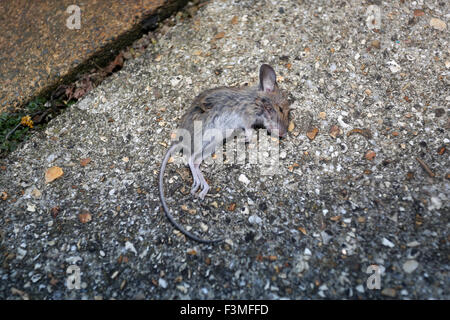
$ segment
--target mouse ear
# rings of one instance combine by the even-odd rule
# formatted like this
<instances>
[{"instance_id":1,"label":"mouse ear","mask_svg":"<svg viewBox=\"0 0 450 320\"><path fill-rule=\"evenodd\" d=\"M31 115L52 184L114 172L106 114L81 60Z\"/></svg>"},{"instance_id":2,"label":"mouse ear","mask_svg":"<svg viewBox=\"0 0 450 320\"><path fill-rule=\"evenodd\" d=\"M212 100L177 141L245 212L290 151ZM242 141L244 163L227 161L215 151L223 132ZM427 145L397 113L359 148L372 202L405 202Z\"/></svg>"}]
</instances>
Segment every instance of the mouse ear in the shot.
<instances>
[{"instance_id":1,"label":"mouse ear","mask_svg":"<svg viewBox=\"0 0 450 320\"><path fill-rule=\"evenodd\" d=\"M270 65L264 64L260 66L260 73L259 77L260 79L259 90L269 92L274 91L277 85L276 80L276 75L274 70Z\"/></svg>"}]
</instances>

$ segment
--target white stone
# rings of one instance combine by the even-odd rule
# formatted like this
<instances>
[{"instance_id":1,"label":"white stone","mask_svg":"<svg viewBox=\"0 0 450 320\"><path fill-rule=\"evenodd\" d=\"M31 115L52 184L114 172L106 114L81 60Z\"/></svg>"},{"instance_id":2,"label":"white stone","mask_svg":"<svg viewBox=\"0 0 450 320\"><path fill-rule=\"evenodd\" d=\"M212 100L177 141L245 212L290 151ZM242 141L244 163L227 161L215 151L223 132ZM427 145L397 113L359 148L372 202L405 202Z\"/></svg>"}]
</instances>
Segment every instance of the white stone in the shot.
<instances>
[{"instance_id":1,"label":"white stone","mask_svg":"<svg viewBox=\"0 0 450 320\"><path fill-rule=\"evenodd\" d=\"M125 244L125 249L126 251L130 251L134 253L135 255L139 255L138 254L134 246L131 242L127 241Z\"/></svg>"},{"instance_id":2,"label":"white stone","mask_svg":"<svg viewBox=\"0 0 450 320\"><path fill-rule=\"evenodd\" d=\"M36 274L31 277L31 281L34 283L38 282L42 277L42 275L40 274Z\"/></svg>"},{"instance_id":3,"label":"white stone","mask_svg":"<svg viewBox=\"0 0 450 320\"><path fill-rule=\"evenodd\" d=\"M244 174L241 174L238 179L238 180L246 185L247 185L251 182L250 181Z\"/></svg>"},{"instance_id":4,"label":"white stone","mask_svg":"<svg viewBox=\"0 0 450 320\"><path fill-rule=\"evenodd\" d=\"M420 245L421 244L417 241L414 241L407 243L407 246L410 247L416 247Z\"/></svg>"},{"instance_id":5,"label":"white stone","mask_svg":"<svg viewBox=\"0 0 450 320\"><path fill-rule=\"evenodd\" d=\"M407 273L411 273L415 270L416 270L419 265L417 261L415 260L407 260L403 265L403 270Z\"/></svg>"},{"instance_id":6,"label":"white stone","mask_svg":"<svg viewBox=\"0 0 450 320\"><path fill-rule=\"evenodd\" d=\"M248 223L255 224L259 224L257 225L261 224L262 220L261 218L256 215L251 215L253 216L250 216L248 220L250 222Z\"/></svg>"},{"instance_id":7,"label":"white stone","mask_svg":"<svg viewBox=\"0 0 450 320\"><path fill-rule=\"evenodd\" d=\"M73 265L74 265L78 262L83 260L82 259L80 256L73 256L66 258L66 260L65 261Z\"/></svg>"},{"instance_id":8,"label":"white stone","mask_svg":"<svg viewBox=\"0 0 450 320\"><path fill-rule=\"evenodd\" d=\"M321 234L322 240L322 241L325 245L329 243L332 238L332 236L330 236L327 232L323 231L319 234Z\"/></svg>"},{"instance_id":9,"label":"white stone","mask_svg":"<svg viewBox=\"0 0 450 320\"><path fill-rule=\"evenodd\" d=\"M36 210L36 205L34 204L28 203L27 206L27 211L31 212L35 212Z\"/></svg>"},{"instance_id":10,"label":"white stone","mask_svg":"<svg viewBox=\"0 0 450 320\"><path fill-rule=\"evenodd\" d=\"M432 18L430 21L430 25L435 29L440 31L444 31L447 27L446 23L445 22L441 20L436 18Z\"/></svg>"},{"instance_id":11,"label":"white stone","mask_svg":"<svg viewBox=\"0 0 450 320\"><path fill-rule=\"evenodd\" d=\"M17 258L20 260L24 259L23 258L27 253L27 251L23 249L19 248L17 250Z\"/></svg>"},{"instance_id":12,"label":"white stone","mask_svg":"<svg viewBox=\"0 0 450 320\"><path fill-rule=\"evenodd\" d=\"M395 246L392 242L385 238L382 239L382 244L385 246L392 248Z\"/></svg>"},{"instance_id":13,"label":"white stone","mask_svg":"<svg viewBox=\"0 0 450 320\"><path fill-rule=\"evenodd\" d=\"M172 85L174 87L176 86L181 82L182 78L181 76L177 76L170 79L171 86Z\"/></svg>"},{"instance_id":14,"label":"white stone","mask_svg":"<svg viewBox=\"0 0 450 320\"><path fill-rule=\"evenodd\" d=\"M430 200L431 203L428 208L430 210L434 210L434 209L438 210L442 207L442 203L441 199L435 196L432 196Z\"/></svg>"},{"instance_id":15,"label":"white stone","mask_svg":"<svg viewBox=\"0 0 450 320\"><path fill-rule=\"evenodd\" d=\"M168 285L166 280L165 280L162 278L161 277L158 281L158 285L164 289L166 289Z\"/></svg>"},{"instance_id":16,"label":"white stone","mask_svg":"<svg viewBox=\"0 0 450 320\"><path fill-rule=\"evenodd\" d=\"M387 64L389 68L392 73L396 73L400 71L401 69L400 65L398 65L398 63L396 61L392 60L387 63Z\"/></svg>"},{"instance_id":17,"label":"white stone","mask_svg":"<svg viewBox=\"0 0 450 320\"><path fill-rule=\"evenodd\" d=\"M336 71L337 67L336 64L332 63L330 66L330 73L334 73L332 72Z\"/></svg>"},{"instance_id":18,"label":"white stone","mask_svg":"<svg viewBox=\"0 0 450 320\"><path fill-rule=\"evenodd\" d=\"M178 285L177 287L176 285L176 288L185 294L187 293L187 289L186 287L182 285Z\"/></svg>"},{"instance_id":19,"label":"white stone","mask_svg":"<svg viewBox=\"0 0 450 320\"><path fill-rule=\"evenodd\" d=\"M204 233L205 232L208 230L208 226L204 223L202 222L200 225L200 227Z\"/></svg>"}]
</instances>

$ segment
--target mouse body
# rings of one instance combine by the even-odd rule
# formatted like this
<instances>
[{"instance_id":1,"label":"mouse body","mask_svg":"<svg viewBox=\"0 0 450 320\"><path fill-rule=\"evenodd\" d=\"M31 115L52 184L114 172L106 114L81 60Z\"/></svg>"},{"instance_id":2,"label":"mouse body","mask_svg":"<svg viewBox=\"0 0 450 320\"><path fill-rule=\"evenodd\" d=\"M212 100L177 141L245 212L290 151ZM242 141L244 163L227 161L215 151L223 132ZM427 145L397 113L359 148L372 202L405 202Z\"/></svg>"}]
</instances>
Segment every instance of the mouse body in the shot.
<instances>
[{"instance_id":1,"label":"mouse body","mask_svg":"<svg viewBox=\"0 0 450 320\"><path fill-rule=\"evenodd\" d=\"M289 122L289 102L285 92L278 88L275 72L271 66L264 64L260 68L258 85L251 87L219 87L204 91L195 98L191 106L181 118L177 131L177 136L182 138L172 144L166 153L162 162L159 177L159 189L161 202L167 218L186 236L196 241L204 243L212 243L221 241L224 239L203 239L184 229L172 216L165 200L163 179L166 166L169 159L173 154L181 150L187 155L189 167L193 177L193 184L191 190L191 194L195 195L199 188L198 197L203 200L210 188L200 169L200 165L205 158L213 153L218 147L238 130L242 130L249 140L255 127L265 127L269 133L277 133L281 138L286 135Z\"/></svg>"}]
</instances>

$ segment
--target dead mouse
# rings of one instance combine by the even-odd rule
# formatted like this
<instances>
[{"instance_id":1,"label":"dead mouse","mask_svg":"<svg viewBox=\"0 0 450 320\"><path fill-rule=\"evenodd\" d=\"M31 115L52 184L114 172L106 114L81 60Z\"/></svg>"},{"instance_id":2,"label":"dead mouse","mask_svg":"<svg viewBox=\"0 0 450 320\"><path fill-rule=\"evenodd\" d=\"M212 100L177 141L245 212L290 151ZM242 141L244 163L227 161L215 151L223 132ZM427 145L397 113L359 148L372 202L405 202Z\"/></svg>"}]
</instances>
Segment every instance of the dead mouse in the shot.
<instances>
[{"instance_id":1,"label":"dead mouse","mask_svg":"<svg viewBox=\"0 0 450 320\"><path fill-rule=\"evenodd\" d=\"M188 164L193 177L193 184L190 193L194 195L200 187L199 199L203 199L209 190L209 186L200 170L200 165L205 157L209 156L216 147L237 130L244 130L247 137L251 135L253 127L264 127L270 132L277 132L280 137L286 136L289 122L289 103L286 93L278 88L275 71L271 66L264 64L260 66L259 79L259 85L252 87L222 87L206 90L196 97L192 105L183 116L178 128L179 132L184 132L182 141L173 143L166 153L162 162L159 177L159 189L161 202L166 215L172 224L188 237L201 243L212 243L221 241L224 239L203 239L184 229L172 216L165 200L164 193L163 178L167 163L170 157L181 149L188 154ZM219 134L206 137L206 133L212 131Z\"/></svg>"}]
</instances>

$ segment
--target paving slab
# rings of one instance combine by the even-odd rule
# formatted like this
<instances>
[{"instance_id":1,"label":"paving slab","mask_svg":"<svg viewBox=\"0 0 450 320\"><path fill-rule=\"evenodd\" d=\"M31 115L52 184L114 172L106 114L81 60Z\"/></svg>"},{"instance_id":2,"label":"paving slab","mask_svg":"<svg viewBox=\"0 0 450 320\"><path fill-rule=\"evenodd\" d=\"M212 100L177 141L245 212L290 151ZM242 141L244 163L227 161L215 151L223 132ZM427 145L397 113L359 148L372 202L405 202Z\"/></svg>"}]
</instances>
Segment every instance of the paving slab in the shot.
<instances>
[{"instance_id":1,"label":"paving slab","mask_svg":"<svg viewBox=\"0 0 450 320\"><path fill-rule=\"evenodd\" d=\"M126 61L124 67L0 162L0 298L5 299L402 299L449 299L449 135L449 70L448 3L444 1L244 1L216 0L201 7L193 19L178 22L172 27L162 27L155 34L157 42L136 59ZM185 227L205 237L224 236L225 242L214 245L199 244L183 237L165 218L159 201L158 180L159 167L177 123L196 95L209 87L256 84L261 63L271 64L277 72L279 86L291 93L293 122L286 138L279 141L278 172L263 176L260 164L212 163L201 166L212 190L202 203L189 194L191 179L187 168L174 162L168 165L165 190L172 213Z\"/></svg>"},{"instance_id":2,"label":"paving slab","mask_svg":"<svg viewBox=\"0 0 450 320\"><path fill-rule=\"evenodd\" d=\"M0 8L0 112L10 109L14 110L37 95L44 95L54 89L61 83L73 81L78 73L111 60L119 50L139 37L145 29L155 27L158 22L188 2L183 0L142 0L120 1L91 1L53 0L35 1L19 0L17 1L0 1Z\"/></svg>"}]
</instances>

